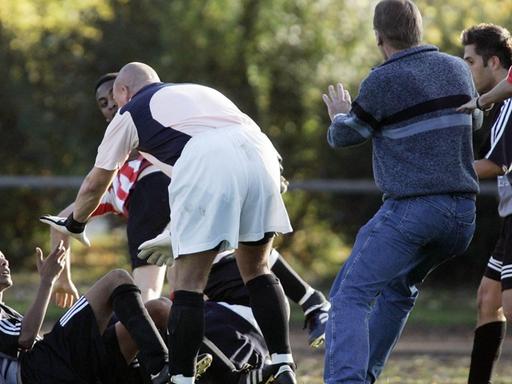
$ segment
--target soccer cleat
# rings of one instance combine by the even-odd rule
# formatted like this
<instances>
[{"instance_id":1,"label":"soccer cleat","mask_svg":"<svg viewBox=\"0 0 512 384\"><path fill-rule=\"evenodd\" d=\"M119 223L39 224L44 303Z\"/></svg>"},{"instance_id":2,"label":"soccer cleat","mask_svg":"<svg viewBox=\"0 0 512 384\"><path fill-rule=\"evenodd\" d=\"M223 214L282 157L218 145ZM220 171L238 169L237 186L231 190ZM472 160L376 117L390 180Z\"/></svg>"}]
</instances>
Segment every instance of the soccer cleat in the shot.
<instances>
[{"instance_id":1,"label":"soccer cleat","mask_svg":"<svg viewBox=\"0 0 512 384\"><path fill-rule=\"evenodd\" d=\"M203 353L205 354L201 354L197 357L196 368L196 373L195 378L197 379L203 375L210 366L213 360L213 359L212 355L208 353Z\"/></svg>"},{"instance_id":2,"label":"soccer cleat","mask_svg":"<svg viewBox=\"0 0 512 384\"><path fill-rule=\"evenodd\" d=\"M192 378L186 378L182 375L173 376L172 379L169 375L169 368L167 363L162 370L156 375L151 375L152 384L161 384L176 383L180 383L180 381L192 380ZM196 372L195 379L197 379L206 372L206 371L210 366L213 360L212 355L208 353L204 353L197 357L196 366Z\"/></svg>"},{"instance_id":3,"label":"soccer cleat","mask_svg":"<svg viewBox=\"0 0 512 384\"><path fill-rule=\"evenodd\" d=\"M169 374L169 367L168 363L166 363L160 372L154 375L152 374L150 375L151 383L154 384L167 384L171 381L168 380L170 379Z\"/></svg>"},{"instance_id":4,"label":"soccer cleat","mask_svg":"<svg viewBox=\"0 0 512 384\"><path fill-rule=\"evenodd\" d=\"M325 302L324 304L307 315L305 321L304 327L308 332L308 344L313 348L318 348L324 344L325 338L325 334L326 324L329 317L330 302Z\"/></svg>"}]
</instances>

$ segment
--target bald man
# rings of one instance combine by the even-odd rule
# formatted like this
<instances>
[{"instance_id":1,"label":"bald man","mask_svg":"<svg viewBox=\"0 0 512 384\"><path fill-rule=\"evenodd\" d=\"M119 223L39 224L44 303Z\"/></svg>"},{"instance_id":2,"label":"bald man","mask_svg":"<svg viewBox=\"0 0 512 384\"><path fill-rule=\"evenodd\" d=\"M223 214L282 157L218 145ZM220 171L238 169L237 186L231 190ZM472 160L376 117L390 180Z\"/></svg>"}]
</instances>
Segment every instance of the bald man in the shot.
<instances>
[{"instance_id":1,"label":"bald man","mask_svg":"<svg viewBox=\"0 0 512 384\"><path fill-rule=\"evenodd\" d=\"M169 318L169 343L174 346L170 358L170 383L194 384L195 359L204 333L204 308L203 293L212 262L217 254L225 249L236 248L236 260L249 293L252 310L265 338L272 359L274 384L296 384L288 331L289 310L280 282L269 270L267 261L275 233L286 233L292 230L280 192L280 172L277 151L253 120L242 112L226 97L214 89L194 84L163 84L154 70L144 63L130 63L122 68L114 84L114 97L120 109L108 127L98 151L95 165L83 182L75 202L74 212L62 223L64 230L72 236L82 238L86 223L118 170L132 149L136 149L147 159L172 178L169 190L171 221L172 252L175 259L173 310Z\"/></svg>"}]
</instances>

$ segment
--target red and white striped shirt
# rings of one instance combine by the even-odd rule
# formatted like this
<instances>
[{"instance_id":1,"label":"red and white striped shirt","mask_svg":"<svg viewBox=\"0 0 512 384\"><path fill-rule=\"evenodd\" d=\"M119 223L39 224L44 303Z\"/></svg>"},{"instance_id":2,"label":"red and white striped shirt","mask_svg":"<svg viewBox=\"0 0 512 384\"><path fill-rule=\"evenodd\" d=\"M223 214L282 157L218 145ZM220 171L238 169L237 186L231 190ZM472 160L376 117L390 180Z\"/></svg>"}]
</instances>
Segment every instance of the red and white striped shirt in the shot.
<instances>
[{"instance_id":1,"label":"red and white striped shirt","mask_svg":"<svg viewBox=\"0 0 512 384\"><path fill-rule=\"evenodd\" d=\"M92 215L93 216L100 216L111 213L128 217L128 198L134 186L143 170L152 165L151 163L139 154L136 159L126 161L119 170L112 183L102 198L99 205Z\"/></svg>"}]
</instances>

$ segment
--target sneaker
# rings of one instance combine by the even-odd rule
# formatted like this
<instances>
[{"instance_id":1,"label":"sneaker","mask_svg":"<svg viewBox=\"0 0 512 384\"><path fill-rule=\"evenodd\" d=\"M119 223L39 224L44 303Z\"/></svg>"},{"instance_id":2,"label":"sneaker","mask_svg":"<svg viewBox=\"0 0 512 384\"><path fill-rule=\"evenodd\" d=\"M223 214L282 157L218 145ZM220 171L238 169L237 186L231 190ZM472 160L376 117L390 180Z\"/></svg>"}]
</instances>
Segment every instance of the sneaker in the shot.
<instances>
[{"instance_id":1,"label":"sneaker","mask_svg":"<svg viewBox=\"0 0 512 384\"><path fill-rule=\"evenodd\" d=\"M167 384L170 382L169 367L168 363L166 363L160 372L154 375L152 374L150 375L151 383L154 384Z\"/></svg>"},{"instance_id":2,"label":"sneaker","mask_svg":"<svg viewBox=\"0 0 512 384\"><path fill-rule=\"evenodd\" d=\"M198 355L196 363L196 373L195 378L197 379L203 375L210 366L213 360L213 358L211 354L207 353L203 353L203 354Z\"/></svg>"},{"instance_id":3,"label":"sneaker","mask_svg":"<svg viewBox=\"0 0 512 384\"><path fill-rule=\"evenodd\" d=\"M271 375L267 381L261 383L268 384L297 384L295 373L291 366L287 364L283 364L278 367L277 372Z\"/></svg>"},{"instance_id":4,"label":"sneaker","mask_svg":"<svg viewBox=\"0 0 512 384\"><path fill-rule=\"evenodd\" d=\"M308 335L308 343L311 347L316 349L320 347L324 344L325 338L325 332L326 324L329 317L330 302L325 302L324 304L307 315L305 320L304 329L307 329Z\"/></svg>"},{"instance_id":5,"label":"sneaker","mask_svg":"<svg viewBox=\"0 0 512 384\"><path fill-rule=\"evenodd\" d=\"M151 375L152 384L158 384L179 383L183 379L187 379L183 375L173 376L172 379L169 375L169 367L166 363L161 372L156 375ZM207 353L198 355L196 363L196 371L195 380L202 376L210 366L213 360L212 354Z\"/></svg>"}]
</instances>

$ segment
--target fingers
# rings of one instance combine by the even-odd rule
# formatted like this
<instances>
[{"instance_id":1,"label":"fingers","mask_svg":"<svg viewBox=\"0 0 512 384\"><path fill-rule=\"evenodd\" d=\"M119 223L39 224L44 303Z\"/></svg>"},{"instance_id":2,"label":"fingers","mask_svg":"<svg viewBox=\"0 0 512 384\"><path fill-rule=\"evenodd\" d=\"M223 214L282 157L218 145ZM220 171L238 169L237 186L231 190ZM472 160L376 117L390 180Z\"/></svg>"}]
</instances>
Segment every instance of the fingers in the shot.
<instances>
[{"instance_id":1,"label":"fingers","mask_svg":"<svg viewBox=\"0 0 512 384\"><path fill-rule=\"evenodd\" d=\"M328 90L329 95L330 99L334 101L335 100L337 99L337 95L335 89L333 85L329 85Z\"/></svg>"},{"instance_id":2,"label":"fingers","mask_svg":"<svg viewBox=\"0 0 512 384\"><path fill-rule=\"evenodd\" d=\"M42 265L43 261L43 254L42 250L38 247L36 247L36 262L38 269Z\"/></svg>"},{"instance_id":3,"label":"fingers","mask_svg":"<svg viewBox=\"0 0 512 384\"><path fill-rule=\"evenodd\" d=\"M350 94L349 93L347 90L344 90L344 98L347 102L351 104L352 103Z\"/></svg>"},{"instance_id":4,"label":"fingers","mask_svg":"<svg viewBox=\"0 0 512 384\"><path fill-rule=\"evenodd\" d=\"M328 107L329 107L331 102L328 95L326 94L322 94L322 98L324 102L327 106Z\"/></svg>"}]
</instances>

